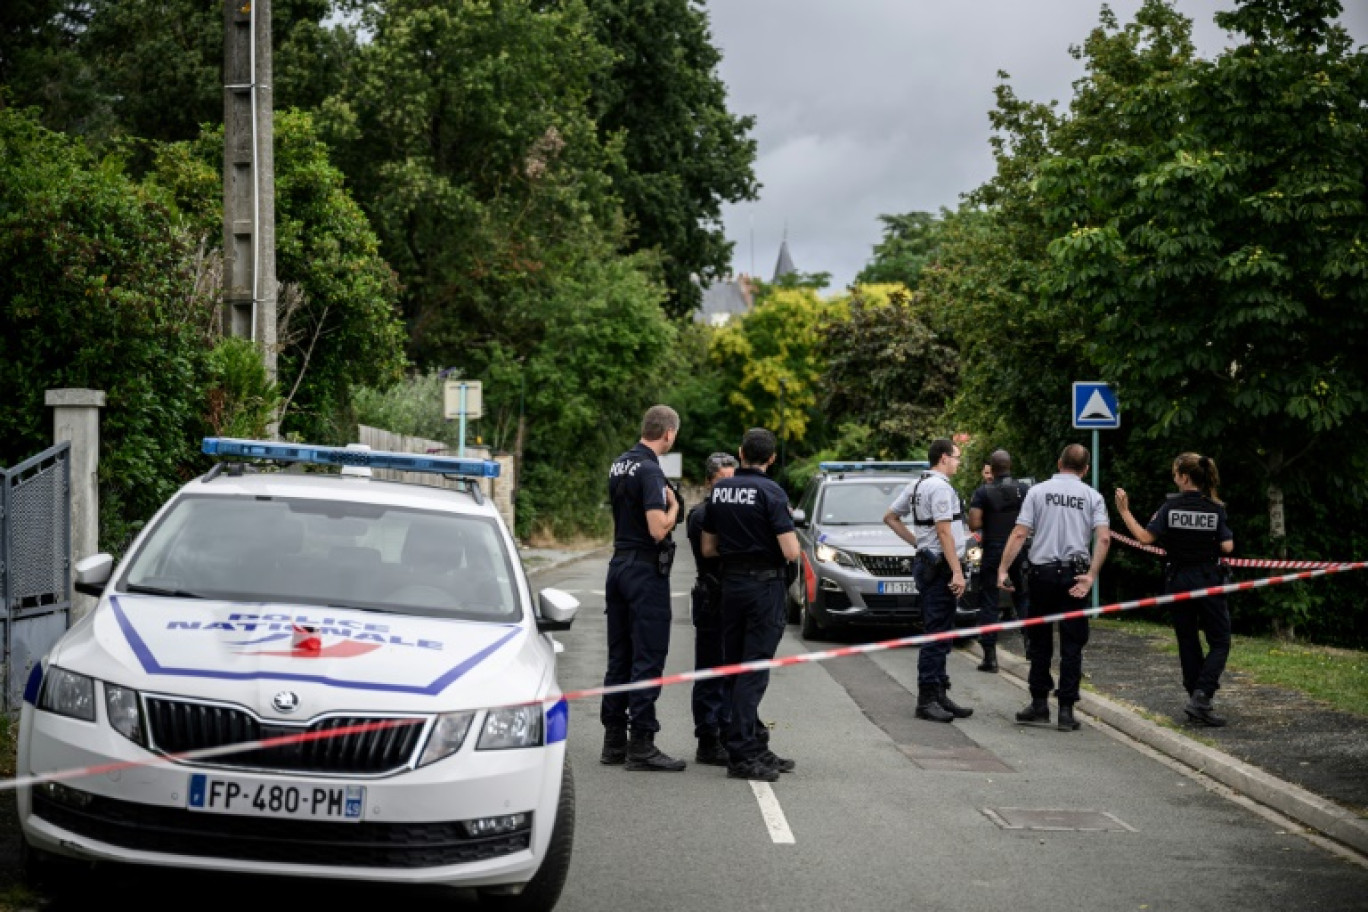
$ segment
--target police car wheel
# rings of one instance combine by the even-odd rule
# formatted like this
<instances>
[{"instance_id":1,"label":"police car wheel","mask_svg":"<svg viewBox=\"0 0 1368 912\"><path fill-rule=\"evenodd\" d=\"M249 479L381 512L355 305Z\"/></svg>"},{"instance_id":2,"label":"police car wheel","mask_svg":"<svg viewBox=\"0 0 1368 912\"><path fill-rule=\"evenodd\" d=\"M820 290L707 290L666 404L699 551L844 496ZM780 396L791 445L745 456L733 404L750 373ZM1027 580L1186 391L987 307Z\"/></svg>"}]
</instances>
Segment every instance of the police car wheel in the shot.
<instances>
[{"instance_id":1,"label":"police car wheel","mask_svg":"<svg viewBox=\"0 0 1368 912\"><path fill-rule=\"evenodd\" d=\"M792 624L800 623L805 609L803 596L800 587L802 582L801 578L786 590L787 610L787 623Z\"/></svg>"},{"instance_id":2,"label":"police car wheel","mask_svg":"<svg viewBox=\"0 0 1368 912\"><path fill-rule=\"evenodd\" d=\"M33 847L21 836L20 843L20 858L23 880L29 887L70 898L83 895L92 880L85 873L92 866Z\"/></svg>"},{"instance_id":3,"label":"police car wheel","mask_svg":"<svg viewBox=\"0 0 1368 912\"><path fill-rule=\"evenodd\" d=\"M537 872L520 893L515 895L481 890L479 893L482 907L513 912L551 912L558 902L569 871L573 844L575 815L574 782L568 756L564 762L561 790L556 816L546 854Z\"/></svg>"}]
</instances>

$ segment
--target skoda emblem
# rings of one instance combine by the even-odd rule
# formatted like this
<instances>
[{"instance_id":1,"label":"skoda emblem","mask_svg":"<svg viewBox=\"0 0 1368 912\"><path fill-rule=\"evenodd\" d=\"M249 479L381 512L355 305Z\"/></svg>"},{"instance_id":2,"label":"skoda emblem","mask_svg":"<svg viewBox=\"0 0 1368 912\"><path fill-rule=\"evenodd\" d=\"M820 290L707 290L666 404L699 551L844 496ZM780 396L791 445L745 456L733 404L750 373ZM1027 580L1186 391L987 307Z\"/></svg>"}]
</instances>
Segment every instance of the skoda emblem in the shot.
<instances>
[{"instance_id":1,"label":"skoda emblem","mask_svg":"<svg viewBox=\"0 0 1368 912\"><path fill-rule=\"evenodd\" d=\"M282 691L275 694L272 699L272 705L278 712L286 714L294 712L300 706L300 699L296 693L289 691Z\"/></svg>"}]
</instances>

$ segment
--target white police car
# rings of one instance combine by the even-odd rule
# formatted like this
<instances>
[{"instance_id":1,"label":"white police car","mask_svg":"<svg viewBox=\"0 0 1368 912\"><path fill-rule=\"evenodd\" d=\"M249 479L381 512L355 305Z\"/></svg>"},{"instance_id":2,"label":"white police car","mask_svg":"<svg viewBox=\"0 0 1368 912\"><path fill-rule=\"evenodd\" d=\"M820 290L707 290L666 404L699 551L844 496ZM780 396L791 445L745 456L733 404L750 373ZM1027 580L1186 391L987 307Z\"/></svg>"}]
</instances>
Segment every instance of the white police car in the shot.
<instances>
[{"instance_id":1,"label":"white police car","mask_svg":"<svg viewBox=\"0 0 1368 912\"><path fill-rule=\"evenodd\" d=\"M70 859L159 865L190 869L472 887L506 908L551 909L559 896L570 862L574 816L573 785L565 748L569 712L556 680L556 645L548 632L568 628L579 604L566 593L544 588L534 598L505 523L480 493L475 477L498 475L497 463L209 437L204 452L235 457L436 472L466 478L463 491L376 480L362 467L330 472L266 471L227 462L184 486L157 512L116 569L107 554L78 563L78 590L101 595L96 609L68 631L33 672L24 694L18 749L18 808L31 871L41 877Z\"/></svg>"}]
</instances>

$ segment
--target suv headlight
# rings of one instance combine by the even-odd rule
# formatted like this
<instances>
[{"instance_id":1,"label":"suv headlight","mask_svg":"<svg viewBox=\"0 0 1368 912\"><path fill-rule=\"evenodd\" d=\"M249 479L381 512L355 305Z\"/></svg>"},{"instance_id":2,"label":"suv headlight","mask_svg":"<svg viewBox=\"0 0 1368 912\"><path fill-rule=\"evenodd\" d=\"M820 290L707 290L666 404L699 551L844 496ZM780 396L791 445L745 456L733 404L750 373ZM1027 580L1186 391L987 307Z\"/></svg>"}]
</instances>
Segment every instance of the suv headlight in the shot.
<instances>
[{"instance_id":1,"label":"suv headlight","mask_svg":"<svg viewBox=\"0 0 1368 912\"><path fill-rule=\"evenodd\" d=\"M105 682L104 686L107 717L110 725L113 729L139 746L146 746L139 694L134 690Z\"/></svg>"},{"instance_id":2,"label":"suv headlight","mask_svg":"<svg viewBox=\"0 0 1368 912\"><path fill-rule=\"evenodd\" d=\"M543 736L544 712L541 704L490 710L487 716L477 743L477 750L492 750L541 746Z\"/></svg>"},{"instance_id":3,"label":"suv headlight","mask_svg":"<svg viewBox=\"0 0 1368 912\"><path fill-rule=\"evenodd\" d=\"M96 716L93 678L74 673L52 665L47 671L38 703L39 708L56 714L94 723Z\"/></svg>"},{"instance_id":4,"label":"suv headlight","mask_svg":"<svg viewBox=\"0 0 1368 912\"><path fill-rule=\"evenodd\" d=\"M815 549L815 555L818 561L825 562L834 562L839 565L857 569L861 568L859 562L848 553L821 542Z\"/></svg>"},{"instance_id":5,"label":"suv headlight","mask_svg":"<svg viewBox=\"0 0 1368 912\"><path fill-rule=\"evenodd\" d=\"M966 555L966 560L972 564L977 564L981 561L982 553L982 548L977 546L967 548Z\"/></svg>"},{"instance_id":6,"label":"suv headlight","mask_svg":"<svg viewBox=\"0 0 1368 912\"><path fill-rule=\"evenodd\" d=\"M437 761L453 754L460 748L472 724L475 712L457 712L439 715L418 764L420 767Z\"/></svg>"}]
</instances>

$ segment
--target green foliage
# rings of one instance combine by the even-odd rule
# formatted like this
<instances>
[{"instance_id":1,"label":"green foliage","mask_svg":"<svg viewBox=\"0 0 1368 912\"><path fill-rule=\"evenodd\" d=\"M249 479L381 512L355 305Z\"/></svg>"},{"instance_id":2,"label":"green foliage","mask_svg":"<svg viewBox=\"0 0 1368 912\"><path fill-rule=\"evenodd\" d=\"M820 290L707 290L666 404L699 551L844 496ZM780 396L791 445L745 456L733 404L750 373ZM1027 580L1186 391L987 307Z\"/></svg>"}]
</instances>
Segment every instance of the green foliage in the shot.
<instances>
[{"instance_id":1,"label":"green foliage","mask_svg":"<svg viewBox=\"0 0 1368 912\"><path fill-rule=\"evenodd\" d=\"M692 323L679 328L678 343L672 348L670 358L662 373L669 385L660 400L676 409L681 419L681 432L674 449L680 453L684 476L698 484L704 481L704 462L714 451L735 454L746 428L727 404L727 374L709 356L711 341L718 331L706 324Z\"/></svg>"},{"instance_id":2,"label":"green foliage","mask_svg":"<svg viewBox=\"0 0 1368 912\"><path fill-rule=\"evenodd\" d=\"M0 108L0 360L6 365L6 397L0 405L0 459L10 465L50 445L50 426L43 391L55 388L93 388L107 391L107 405L101 417L101 547L117 549L127 538L134 522L149 517L197 463L195 433L199 431L206 378L206 335L213 303L196 295L188 244L161 201L126 177L115 162L95 160L81 143L41 128L32 113Z\"/></svg>"},{"instance_id":3,"label":"green foliage","mask_svg":"<svg viewBox=\"0 0 1368 912\"><path fill-rule=\"evenodd\" d=\"M384 388L357 387L352 392L357 423L401 434L445 442L452 446L459 445L459 425L444 418L444 396L445 380L436 369L423 374L415 374ZM468 428L468 439L474 439Z\"/></svg>"},{"instance_id":4,"label":"green foliage","mask_svg":"<svg viewBox=\"0 0 1368 912\"><path fill-rule=\"evenodd\" d=\"M872 259L856 278L856 285L900 284L913 291L919 287L922 272L936 260L946 221L952 218L952 213L942 207L939 216L926 212L916 211L900 215L880 215L880 219L884 224L883 240L875 246Z\"/></svg>"},{"instance_id":5,"label":"green foliage","mask_svg":"<svg viewBox=\"0 0 1368 912\"><path fill-rule=\"evenodd\" d=\"M250 340L241 338L222 338L208 354L208 422L215 436L255 439L265 438L268 424L274 419L280 398L277 386L269 380L260 353Z\"/></svg>"},{"instance_id":6,"label":"green foliage","mask_svg":"<svg viewBox=\"0 0 1368 912\"><path fill-rule=\"evenodd\" d=\"M711 357L727 377L726 403L746 427L765 426L787 441L803 441L814 419L822 420L816 410L819 382L823 368L820 352L821 336L828 324L846 317L845 302L823 300L812 288L795 289L770 289L744 317L718 330L711 342Z\"/></svg>"},{"instance_id":7,"label":"green foliage","mask_svg":"<svg viewBox=\"0 0 1368 912\"><path fill-rule=\"evenodd\" d=\"M721 204L755 199L757 187L753 172L757 144L749 136L755 118L734 116L726 108L726 89L716 72L722 56L710 42L707 10L695 0L586 0L597 40L613 52L613 63L595 79L591 107L603 137L621 136L622 166L613 177L632 228L631 250L658 250L669 296L665 308L675 318L686 318L701 303L696 277L709 281L728 272L733 244L726 240L721 223Z\"/></svg>"},{"instance_id":8,"label":"green foliage","mask_svg":"<svg viewBox=\"0 0 1368 912\"><path fill-rule=\"evenodd\" d=\"M941 418L955 389L959 366L958 353L943 334L937 332L930 323L931 314L923 302L900 285L858 286L848 299L848 317L830 322L819 346L825 364L820 383L819 410L868 430L864 455L882 459L901 459L914 447L926 447L930 440L945 433Z\"/></svg>"}]
</instances>

